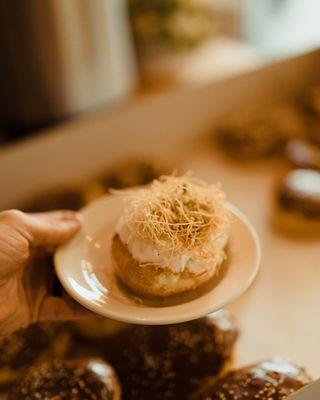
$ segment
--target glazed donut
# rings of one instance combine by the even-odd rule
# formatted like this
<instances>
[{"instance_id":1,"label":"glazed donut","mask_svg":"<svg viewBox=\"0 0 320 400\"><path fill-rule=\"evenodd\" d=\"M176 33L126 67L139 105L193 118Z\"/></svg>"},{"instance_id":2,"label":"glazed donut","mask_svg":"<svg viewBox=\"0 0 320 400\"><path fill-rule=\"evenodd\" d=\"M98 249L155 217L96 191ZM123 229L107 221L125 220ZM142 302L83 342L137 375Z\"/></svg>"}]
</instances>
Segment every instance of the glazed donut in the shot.
<instances>
[{"instance_id":1,"label":"glazed donut","mask_svg":"<svg viewBox=\"0 0 320 400\"><path fill-rule=\"evenodd\" d=\"M184 399L206 379L219 373L230 359L237 336L237 329L233 320L227 312L221 311L209 317L186 323L162 326L145 326L133 325L120 332L114 340L107 346L106 357L113 366L118 374L122 384L123 398L133 400L163 400Z\"/></svg>"},{"instance_id":2,"label":"glazed donut","mask_svg":"<svg viewBox=\"0 0 320 400\"><path fill-rule=\"evenodd\" d=\"M317 146L307 142L299 140L292 140L287 143L285 150L285 154L287 158L295 167L309 169L314 169L320 171L320 150Z\"/></svg>"},{"instance_id":3,"label":"glazed donut","mask_svg":"<svg viewBox=\"0 0 320 400\"><path fill-rule=\"evenodd\" d=\"M32 368L17 386L10 393L8 397L9 400L71 400L120 400L121 396L120 386L116 376L112 367L103 361L98 359L92 359L64 361L58 359L44 364L37 368Z\"/></svg>"},{"instance_id":4,"label":"glazed donut","mask_svg":"<svg viewBox=\"0 0 320 400\"><path fill-rule=\"evenodd\" d=\"M167 167L157 165L150 161L144 160L130 159L112 167L101 173L90 183L88 185L85 191L86 200L90 202L104 195L110 191L110 189L121 189L148 184L163 174L167 171Z\"/></svg>"},{"instance_id":5,"label":"glazed donut","mask_svg":"<svg viewBox=\"0 0 320 400\"><path fill-rule=\"evenodd\" d=\"M276 197L274 219L274 224L282 230L297 236L315 236L320 235L320 172L308 169L297 169L289 172L283 177L278 186L276 193Z\"/></svg>"},{"instance_id":6,"label":"glazed donut","mask_svg":"<svg viewBox=\"0 0 320 400\"><path fill-rule=\"evenodd\" d=\"M85 205L85 201L84 192L79 188L59 188L54 190L49 190L45 192L41 193L25 202L21 209L26 212L45 212L60 209L68 209L77 211Z\"/></svg>"},{"instance_id":7,"label":"glazed donut","mask_svg":"<svg viewBox=\"0 0 320 400\"><path fill-rule=\"evenodd\" d=\"M262 159L282 153L285 143L292 138L304 137L306 129L306 123L303 117L295 107L291 106L278 105L264 109L247 109L233 114L226 121L221 124L216 133L216 138L218 143L223 150L233 158L246 161Z\"/></svg>"},{"instance_id":8,"label":"glazed donut","mask_svg":"<svg viewBox=\"0 0 320 400\"><path fill-rule=\"evenodd\" d=\"M30 366L39 364L51 357L61 357L65 355L67 351L70 337L67 331L59 324L54 323L50 324L32 324L28 327L15 332L11 335L0 338L0 388L11 384L21 377Z\"/></svg>"},{"instance_id":9,"label":"glazed donut","mask_svg":"<svg viewBox=\"0 0 320 400\"><path fill-rule=\"evenodd\" d=\"M118 332L125 328L126 324L121 322L112 320L107 318L95 318L91 319L72 321L69 323L72 336L72 341L69 354L73 357L102 357L105 351L106 346L109 346L110 339L118 334Z\"/></svg>"},{"instance_id":10,"label":"glazed donut","mask_svg":"<svg viewBox=\"0 0 320 400\"><path fill-rule=\"evenodd\" d=\"M278 358L272 360L261 362L260 363L230 372L218 380L210 387L206 389L200 394L191 395L192 400L246 400L250 399L261 400L282 400L311 381L304 369Z\"/></svg>"}]
</instances>

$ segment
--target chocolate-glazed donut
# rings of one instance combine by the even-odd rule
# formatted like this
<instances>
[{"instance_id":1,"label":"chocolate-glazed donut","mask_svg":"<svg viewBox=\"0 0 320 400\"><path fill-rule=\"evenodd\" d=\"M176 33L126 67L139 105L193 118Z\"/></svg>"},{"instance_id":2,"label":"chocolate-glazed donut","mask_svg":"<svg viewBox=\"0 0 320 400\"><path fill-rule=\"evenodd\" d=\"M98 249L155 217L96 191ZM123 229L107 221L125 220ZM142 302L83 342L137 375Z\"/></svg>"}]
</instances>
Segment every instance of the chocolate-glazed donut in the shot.
<instances>
[{"instance_id":1,"label":"chocolate-glazed donut","mask_svg":"<svg viewBox=\"0 0 320 400\"><path fill-rule=\"evenodd\" d=\"M28 368L32 365L42 362L56 352L53 337L57 335L57 328L55 325L41 324L35 324L20 330L8 336L0 338L0 386L5 386L12 383L23 375ZM61 346L63 341L60 341L57 351L61 354Z\"/></svg>"},{"instance_id":2,"label":"chocolate-glazed donut","mask_svg":"<svg viewBox=\"0 0 320 400\"><path fill-rule=\"evenodd\" d=\"M167 168L157 165L152 162L146 160L130 159L113 166L102 173L86 187L86 200L89 202L107 193L112 189L122 189L147 184L167 172Z\"/></svg>"},{"instance_id":3,"label":"chocolate-glazed donut","mask_svg":"<svg viewBox=\"0 0 320 400\"><path fill-rule=\"evenodd\" d=\"M126 324L106 318L91 318L93 319L74 321L69 323L70 328L73 338L70 348L70 354L74 357L100 357L104 354L106 346L108 345L110 339L118 334L118 332L125 328Z\"/></svg>"},{"instance_id":4,"label":"chocolate-glazed donut","mask_svg":"<svg viewBox=\"0 0 320 400\"><path fill-rule=\"evenodd\" d=\"M320 116L320 85L318 84L319 85L314 85L307 88L304 93L302 97L302 106L305 110L306 112L315 117Z\"/></svg>"},{"instance_id":5,"label":"chocolate-glazed donut","mask_svg":"<svg viewBox=\"0 0 320 400\"><path fill-rule=\"evenodd\" d=\"M9 400L84 400L120 400L120 387L116 376L112 367L103 361L98 359L88 359L86 360L73 360L69 361L55 360L44 364L37 368L33 368L29 371L16 388L11 391L8 397Z\"/></svg>"},{"instance_id":6,"label":"chocolate-glazed donut","mask_svg":"<svg viewBox=\"0 0 320 400\"><path fill-rule=\"evenodd\" d=\"M308 218L320 219L320 173L315 170L294 170L288 173L282 180L282 182L279 188L278 199L280 205L287 210L299 213Z\"/></svg>"},{"instance_id":7,"label":"chocolate-glazed donut","mask_svg":"<svg viewBox=\"0 0 320 400\"><path fill-rule=\"evenodd\" d=\"M247 400L251 399L260 400L282 400L311 381L305 370L279 358L268 361L265 361L254 365L230 372L218 380L209 388L204 390L202 394L191 396L192 400Z\"/></svg>"},{"instance_id":8,"label":"chocolate-glazed donut","mask_svg":"<svg viewBox=\"0 0 320 400\"><path fill-rule=\"evenodd\" d=\"M107 193L112 189L123 189L135 186L146 185L165 173L167 169L145 160L129 159L110 168L100 174L90 183L86 189L86 198L89 202Z\"/></svg>"},{"instance_id":9,"label":"chocolate-glazed donut","mask_svg":"<svg viewBox=\"0 0 320 400\"><path fill-rule=\"evenodd\" d=\"M264 109L249 109L243 110L232 115L219 127L217 134L217 141L226 153L236 159L247 160L255 160L272 156L282 153L285 143L294 137L303 137L305 132L305 123L304 119L297 109L292 106L278 105Z\"/></svg>"},{"instance_id":10,"label":"chocolate-glazed donut","mask_svg":"<svg viewBox=\"0 0 320 400\"><path fill-rule=\"evenodd\" d=\"M308 169L297 169L291 171L285 175L279 183L276 192L275 211L273 220L276 227L285 232L297 236L320 236L320 172Z\"/></svg>"},{"instance_id":11,"label":"chocolate-glazed donut","mask_svg":"<svg viewBox=\"0 0 320 400\"><path fill-rule=\"evenodd\" d=\"M287 158L295 167L309 169L314 169L320 171L320 149L316 146L310 143L304 141L298 140L292 140L287 143L285 150L285 154Z\"/></svg>"},{"instance_id":12,"label":"chocolate-glazed donut","mask_svg":"<svg viewBox=\"0 0 320 400\"><path fill-rule=\"evenodd\" d=\"M77 211L85 205L85 199L84 192L79 188L59 188L55 190L50 190L46 192L41 193L28 201L20 208L24 211L29 212L44 212L59 209L68 209Z\"/></svg>"},{"instance_id":13,"label":"chocolate-glazed donut","mask_svg":"<svg viewBox=\"0 0 320 400\"><path fill-rule=\"evenodd\" d=\"M209 317L186 323L163 326L131 326L119 333L107 349L106 356L115 368L121 380L123 397L124 400L160 400L185 399L190 392L199 386L201 382L210 376L218 374L230 358L237 335L237 329L228 313L221 311Z\"/></svg>"},{"instance_id":14,"label":"chocolate-glazed donut","mask_svg":"<svg viewBox=\"0 0 320 400\"><path fill-rule=\"evenodd\" d=\"M112 188L117 189L121 189L133 186L144 185L152 181L157 178L164 173L165 169L156 165L151 162L143 160L129 160L126 162L117 166L117 167L106 172L100 179L101 184L107 189Z\"/></svg>"}]
</instances>

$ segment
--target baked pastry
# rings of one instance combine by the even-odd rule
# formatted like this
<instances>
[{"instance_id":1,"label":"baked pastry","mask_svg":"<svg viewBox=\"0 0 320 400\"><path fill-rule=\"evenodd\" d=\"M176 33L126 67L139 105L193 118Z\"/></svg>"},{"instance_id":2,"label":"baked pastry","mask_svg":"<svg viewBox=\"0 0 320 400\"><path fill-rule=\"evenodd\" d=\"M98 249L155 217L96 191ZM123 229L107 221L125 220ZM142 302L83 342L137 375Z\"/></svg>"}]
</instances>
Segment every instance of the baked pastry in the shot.
<instances>
[{"instance_id":1,"label":"baked pastry","mask_svg":"<svg viewBox=\"0 0 320 400\"><path fill-rule=\"evenodd\" d=\"M303 368L298 367L293 364L278 358L254 364L254 365L230 372L217 381L202 393L191 396L192 400L245 400L249 399L264 400L283 400L294 392L311 382L311 380Z\"/></svg>"},{"instance_id":2,"label":"baked pastry","mask_svg":"<svg viewBox=\"0 0 320 400\"><path fill-rule=\"evenodd\" d=\"M220 311L208 317L186 323L163 326L151 326L131 325L117 335L106 348L106 357L114 367L120 379L122 386L123 399L138 400L176 400L186 399L190 392L195 389L205 380L209 377L216 376L225 366L230 359L238 333L237 328L233 319L227 311Z\"/></svg>"},{"instance_id":3,"label":"baked pastry","mask_svg":"<svg viewBox=\"0 0 320 400\"><path fill-rule=\"evenodd\" d=\"M225 122L220 127L216 133L216 137L219 145L225 152L234 158L244 160L253 160L270 157L281 153L286 142L291 138L304 136L306 128L304 119L296 109L292 106L276 105L265 110L253 109L248 109L234 114Z\"/></svg>"},{"instance_id":4,"label":"baked pastry","mask_svg":"<svg viewBox=\"0 0 320 400\"><path fill-rule=\"evenodd\" d=\"M320 235L320 172L308 169L297 169L291 171L284 176L278 186L276 194L276 211L274 219L275 224L281 229L293 234L302 236L311 235Z\"/></svg>"},{"instance_id":5,"label":"baked pastry","mask_svg":"<svg viewBox=\"0 0 320 400\"><path fill-rule=\"evenodd\" d=\"M126 285L137 294L163 297L196 288L206 282L216 274L226 255L225 248L228 238L228 230L230 223L230 215L225 206L225 196L218 186L208 184L185 176L180 177L168 176L155 181L148 187L124 192L123 196L125 203L124 212L117 225L112 244L112 254L116 274Z\"/></svg>"},{"instance_id":6,"label":"baked pastry","mask_svg":"<svg viewBox=\"0 0 320 400\"><path fill-rule=\"evenodd\" d=\"M307 142L299 140L292 140L287 143L285 150L285 153L287 158L294 166L299 168L314 169L320 171L320 149L316 146Z\"/></svg>"},{"instance_id":7,"label":"baked pastry","mask_svg":"<svg viewBox=\"0 0 320 400\"><path fill-rule=\"evenodd\" d=\"M22 207L23 211L30 212L42 212L60 209L66 209L73 210L77 211L85 205L85 199L84 194L82 190L77 188L60 188L55 190L51 190L42 193L26 202Z\"/></svg>"},{"instance_id":8,"label":"baked pastry","mask_svg":"<svg viewBox=\"0 0 320 400\"><path fill-rule=\"evenodd\" d=\"M70 361L54 360L44 364L37 368L32 368L21 381L17 387L12 390L8 397L9 400L59 400L82 400L86 399L91 400L121 400L120 387L115 373L111 366L99 359L71 360Z\"/></svg>"}]
</instances>

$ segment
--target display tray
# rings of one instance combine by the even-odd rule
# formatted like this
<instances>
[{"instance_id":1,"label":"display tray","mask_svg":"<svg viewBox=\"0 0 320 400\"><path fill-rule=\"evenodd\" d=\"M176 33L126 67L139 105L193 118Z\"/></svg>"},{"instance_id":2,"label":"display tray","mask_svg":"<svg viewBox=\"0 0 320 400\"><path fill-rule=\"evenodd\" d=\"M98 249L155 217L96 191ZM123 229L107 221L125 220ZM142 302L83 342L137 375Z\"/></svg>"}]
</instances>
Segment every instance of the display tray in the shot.
<instances>
[{"instance_id":1,"label":"display tray","mask_svg":"<svg viewBox=\"0 0 320 400\"><path fill-rule=\"evenodd\" d=\"M217 151L207 135L220 119L246 104L265 105L280 101L290 101L298 97L306 86L318 80L319 50L231 79L204 87L188 88L143 99L126 105L116 106L109 112L83 117L45 132L35 137L2 149L0 153L0 183L2 190L0 201L0 209L15 207L38 192L63 185L81 185L106 168L128 158L147 158L167 165L182 172L192 170L196 176L212 182L221 182L229 200L245 213L256 227L261 241L262 251L262 268L257 280L251 290L229 308L239 321L241 331L234 366L239 366L276 355L284 357L306 367L314 377L320 376L320 365L317 353L320 331L320 242L294 239L283 236L272 229L270 225L271 201L276 180L286 167L282 161L269 161L251 164L234 163Z\"/></svg>"}]
</instances>

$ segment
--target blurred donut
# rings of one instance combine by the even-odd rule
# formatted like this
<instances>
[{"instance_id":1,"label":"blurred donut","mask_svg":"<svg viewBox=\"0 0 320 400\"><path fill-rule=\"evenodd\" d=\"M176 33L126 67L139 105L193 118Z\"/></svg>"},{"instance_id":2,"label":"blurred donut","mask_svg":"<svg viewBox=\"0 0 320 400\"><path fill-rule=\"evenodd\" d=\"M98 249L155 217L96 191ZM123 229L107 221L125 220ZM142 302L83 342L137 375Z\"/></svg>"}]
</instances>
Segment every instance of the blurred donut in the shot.
<instances>
[{"instance_id":1,"label":"blurred donut","mask_svg":"<svg viewBox=\"0 0 320 400\"><path fill-rule=\"evenodd\" d=\"M83 207L85 204L85 199L84 194L82 190L77 188L60 188L55 190L50 190L39 194L28 201L22 206L22 210L26 212L42 212L63 209L75 210L76 211Z\"/></svg>"},{"instance_id":2,"label":"blurred donut","mask_svg":"<svg viewBox=\"0 0 320 400\"><path fill-rule=\"evenodd\" d=\"M76 335L83 340L89 343L95 344L98 341L103 341L111 337L116 334L122 329L124 329L127 325L121 322L106 318L94 318L89 320L80 320L72 322L72 328Z\"/></svg>"},{"instance_id":3,"label":"blurred donut","mask_svg":"<svg viewBox=\"0 0 320 400\"><path fill-rule=\"evenodd\" d=\"M274 221L275 225L282 230L298 236L313 236L320 235L320 172L308 169L297 169L289 172L283 177L277 187L276 194Z\"/></svg>"},{"instance_id":4,"label":"blurred donut","mask_svg":"<svg viewBox=\"0 0 320 400\"><path fill-rule=\"evenodd\" d=\"M302 106L306 111L308 113L312 116L320 116L320 85L312 85L306 89L302 96Z\"/></svg>"},{"instance_id":5,"label":"blurred donut","mask_svg":"<svg viewBox=\"0 0 320 400\"><path fill-rule=\"evenodd\" d=\"M59 357L63 356L67 352L67 348L69 344L69 334L58 324L33 324L26 328L18 331L9 336L0 338L0 387L8 385L14 382L22 376L29 367L40 363L52 356Z\"/></svg>"},{"instance_id":6,"label":"blurred donut","mask_svg":"<svg viewBox=\"0 0 320 400\"><path fill-rule=\"evenodd\" d=\"M314 145L304 141L298 140L292 140L287 143L285 150L286 158L296 167L301 168L311 169L315 169L320 171L320 149Z\"/></svg>"},{"instance_id":7,"label":"blurred donut","mask_svg":"<svg viewBox=\"0 0 320 400\"><path fill-rule=\"evenodd\" d=\"M293 364L275 357L273 360L260 362L260 363L230 372L223 377L219 379L210 387L205 389L203 393L192 396L192 400L245 400L249 399L264 400L282 400L305 385L311 382L311 380L303 368L298 367Z\"/></svg>"},{"instance_id":8,"label":"blurred donut","mask_svg":"<svg viewBox=\"0 0 320 400\"><path fill-rule=\"evenodd\" d=\"M309 133L309 138L312 143L319 148L320 148L320 118L319 118L316 120L312 121L311 126Z\"/></svg>"},{"instance_id":9,"label":"blurred donut","mask_svg":"<svg viewBox=\"0 0 320 400\"><path fill-rule=\"evenodd\" d=\"M132 159L114 166L103 173L90 183L86 189L86 200L89 202L98 198L109 191L109 189L122 189L135 186L144 185L152 181L167 172L167 169L152 162L144 160L136 160Z\"/></svg>"},{"instance_id":10,"label":"blurred donut","mask_svg":"<svg viewBox=\"0 0 320 400\"><path fill-rule=\"evenodd\" d=\"M111 188L116 189L121 189L134 186L142 185L146 184L159 177L163 173L162 168L157 166L151 162L147 161L130 160L125 163L121 164L116 168L112 170L107 171L105 175L101 176L100 181L103 186L107 189Z\"/></svg>"},{"instance_id":11,"label":"blurred donut","mask_svg":"<svg viewBox=\"0 0 320 400\"><path fill-rule=\"evenodd\" d=\"M183 399L202 382L210 376L218 374L224 367L226 363L230 358L237 336L237 329L231 317L227 312L222 311L209 317L186 323L163 326L145 326L133 325L120 332L106 349L106 357L116 369L122 384L123 399L138 400Z\"/></svg>"},{"instance_id":12,"label":"blurred donut","mask_svg":"<svg viewBox=\"0 0 320 400\"><path fill-rule=\"evenodd\" d=\"M86 320L73 321L69 323L73 338L71 346L70 355L73 357L103 357L107 346L109 346L109 341L123 329L128 325L124 323L105 318L95 318Z\"/></svg>"},{"instance_id":13,"label":"blurred donut","mask_svg":"<svg viewBox=\"0 0 320 400\"><path fill-rule=\"evenodd\" d=\"M82 360L71 360L66 361L58 360L54 360L44 364L36 368L32 368L15 388L9 393L8 400L14 400L26 399L33 400L85 400L120 400L121 396L121 392L119 383L112 367L103 361L98 359L86 359Z\"/></svg>"},{"instance_id":14,"label":"blurred donut","mask_svg":"<svg viewBox=\"0 0 320 400\"><path fill-rule=\"evenodd\" d=\"M217 132L217 141L221 148L228 154L236 159L251 160L270 157L281 153L285 144L290 138L297 137L303 137L306 129L305 122L300 114L294 107L281 105L268 108L265 110L249 109L233 114L228 120L221 125Z\"/></svg>"}]
</instances>

